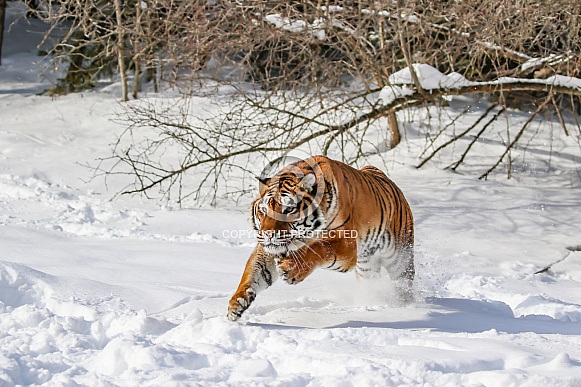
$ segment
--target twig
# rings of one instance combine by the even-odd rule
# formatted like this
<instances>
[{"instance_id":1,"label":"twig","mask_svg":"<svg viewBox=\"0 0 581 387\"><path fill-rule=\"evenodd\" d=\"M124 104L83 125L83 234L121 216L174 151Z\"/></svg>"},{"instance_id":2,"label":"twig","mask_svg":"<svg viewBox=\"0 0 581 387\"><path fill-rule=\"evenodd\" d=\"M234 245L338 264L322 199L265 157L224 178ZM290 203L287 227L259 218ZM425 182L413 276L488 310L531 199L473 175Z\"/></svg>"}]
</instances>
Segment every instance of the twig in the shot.
<instances>
[{"instance_id":1,"label":"twig","mask_svg":"<svg viewBox=\"0 0 581 387\"><path fill-rule=\"evenodd\" d=\"M438 152L454 142L465 135L477 126L497 105L493 103L473 124L469 128L457 135L452 138L437 148L425 159L417 166L418 170L420 168L435 156Z\"/></svg>"},{"instance_id":2,"label":"twig","mask_svg":"<svg viewBox=\"0 0 581 387\"><path fill-rule=\"evenodd\" d=\"M491 172L495 170L509 152L516 144L528 126L533 120L540 111L549 103L551 99L551 95L533 112L510 144L507 147L496 163L483 174L478 179L486 179Z\"/></svg>"},{"instance_id":3,"label":"twig","mask_svg":"<svg viewBox=\"0 0 581 387\"><path fill-rule=\"evenodd\" d=\"M505 111L506 111L506 107L502 107L483 127L477 134L470 143L457 162L446 168L449 168L455 171L464 160L466 156L474 144L491 124L498 119L499 116Z\"/></svg>"},{"instance_id":4,"label":"twig","mask_svg":"<svg viewBox=\"0 0 581 387\"><path fill-rule=\"evenodd\" d=\"M567 258L569 257L569 256L572 252L581 251L581 245L576 245L578 246L571 246L567 247L567 250L569 250L566 255L537 271L533 274L539 274L544 273L550 270L554 265L563 261Z\"/></svg>"},{"instance_id":5,"label":"twig","mask_svg":"<svg viewBox=\"0 0 581 387\"><path fill-rule=\"evenodd\" d=\"M449 127L455 124L457 120L463 117L482 100L482 96L480 96L475 103L469 105L460 113L453 119L441 129L436 134L435 136L429 136L430 143L422 152L419 157L421 159L431 146L432 147L441 134L445 132Z\"/></svg>"}]
</instances>

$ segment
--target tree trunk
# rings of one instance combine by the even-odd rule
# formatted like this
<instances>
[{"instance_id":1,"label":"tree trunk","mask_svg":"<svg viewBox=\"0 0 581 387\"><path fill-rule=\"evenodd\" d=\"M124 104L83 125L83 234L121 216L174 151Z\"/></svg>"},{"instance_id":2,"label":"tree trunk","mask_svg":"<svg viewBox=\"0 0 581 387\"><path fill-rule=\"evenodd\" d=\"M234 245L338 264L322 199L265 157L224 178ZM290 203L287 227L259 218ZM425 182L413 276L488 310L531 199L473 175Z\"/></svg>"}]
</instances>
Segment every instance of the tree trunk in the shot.
<instances>
[{"instance_id":1,"label":"tree trunk","mask_svg":"<svg viewBox=\"0 0 581 387\"><path fill-rule=\"evenodd\" d=\"M134 99L138 99L138 93L141 89L141 68L142 64L141 61L142 49L144 36L144 32L142 26L142 6L140 1L138 1L135 6L136 12L136 17L135 26L137 34L136 42L134 44L137 49L137 53L133 56L134 70L134 78L133 91L132 95Z\"/></svg>"},{"instance_id":2,"label":"tree trunk","mask_svg":"<svg viewBox=\"0 0 581 387\"><path fill-rule=\"evenodd\" d=\"M398 121L397 120L396 112L392 112L387 115L388 121L389 143L389 148L392 149L396 147L400 142L401 138ZM386 80L388 79L387 73L386 76L377 83L384 87L389 84ZM382 82L385 80L387 82Z\"/></svg>"},{"instance_id":3,"label":"tree trunk","mask_svg":"<svg viewBox=\"0 0 581 387\"><path fill-rule=\"evenodd\" d=\"M1 66L2 49L3 39L3 35L5 20L5 18L6 0L0 0L0 64Z\"/></svg>"},{"instance_id":4,"label":"tree trunk","mask_svg":"<svg viewBox=\"0 0 581 387\"><path fill-rule=\"evenodd\" d=\"M128 84L127 79L126 68L124 58L124 36L122 15L121 0L114 0L116 17L117 25L117 33L118 37L117 51L119 71L120 73L122 85L122 97L123 101L128 101Z\"/></svg>"},{"instance_id":5,"label":"tree trunk","mask_svg":"<svg viewBox=\"0 0 581 387\"><path fill-rule=\"evenodd\" d=\"M394 148L400 143L401 139L398 122L397 120L396 113L392 113L388 115L388 126L390 134L390 149Z\"/></svg>"},{"instance_id":6,"label":"tree trunk","mask_svg":"<svg viewBox=\"0 0 581 387\"><path fill-rule=\"evenodd\" d=\"M147 69L147 74L148 80L153 80L154 84L154 92L157 93L159 92L159 88L157 72L157 61L154 61Z\"/></svg>"},{"instance_id":7,"label":"tree trunk","mask_svg":"<svg viewBox=\"0 0 581 387\"><path fill-rule=\"evenodd\" d=\"M139 58L139 53L134 59L133 61L134 65L134 77L133 90L132 95L134 99L138 99L138 94L140 90L141 86L140 87L141 67L141 62Z\"/></svg>"}]
</instances>

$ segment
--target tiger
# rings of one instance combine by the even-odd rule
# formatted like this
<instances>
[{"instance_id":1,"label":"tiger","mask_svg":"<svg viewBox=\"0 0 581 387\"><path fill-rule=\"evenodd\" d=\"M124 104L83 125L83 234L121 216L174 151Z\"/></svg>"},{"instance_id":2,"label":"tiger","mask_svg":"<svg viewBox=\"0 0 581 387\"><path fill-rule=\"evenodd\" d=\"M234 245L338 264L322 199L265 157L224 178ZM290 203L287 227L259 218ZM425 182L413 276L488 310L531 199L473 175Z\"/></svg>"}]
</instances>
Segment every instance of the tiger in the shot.
<instances>
[{"instance_id":1,"label":"tiger","mask_svg":"<svg viewBox=\"0 0 581 387\"><path fill-rule=\"evenodd\" d=\"M256 233L258 241L246 264L239 286L229 302L227 318L232 321L238 320L255 299L258 293L269 287L279 278L289 284L299 284L317 268L324 268L341 272L355 271L357 278L378 278L383 266L395 284L398 297L405 303L414 301L412 287L415 274L414 259L414 221L410 207L401 190L378 167L366 166L358 170L342 162L323 156L313 156L285 166L271 178L259 178L259 193L250 206L250 222Z\"/></svg>"}]
</instances>

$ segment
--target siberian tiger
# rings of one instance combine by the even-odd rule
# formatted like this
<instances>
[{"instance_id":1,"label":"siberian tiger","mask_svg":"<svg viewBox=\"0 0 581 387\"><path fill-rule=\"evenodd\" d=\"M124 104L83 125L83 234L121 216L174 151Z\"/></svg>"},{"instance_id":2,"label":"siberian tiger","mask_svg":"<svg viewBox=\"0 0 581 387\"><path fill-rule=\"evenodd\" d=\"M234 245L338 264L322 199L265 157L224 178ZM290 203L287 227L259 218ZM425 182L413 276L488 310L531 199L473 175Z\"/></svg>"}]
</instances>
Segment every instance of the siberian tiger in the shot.
<instances>
[{"instance_id":1,"label":"siberian tiger","mask_svg":"<svg viewBox=\"0 0 581 387\"><path fill-rule=\"evenodd\" d=\"M390 276L395 282L398 294L404 302L412 301L412 285L415 273L413 252L414 238L414 226L412 212L401 190L378 168L367 166L359 170L323 156L315 156L286 166L273 177L260 179L259 195L251 205L251 222L258 236L258 242L247 263L237 290L230 300L227 317L233 321L237 320L253 301L258 293L270 286L280 277L289 284L297 284L319 267L345 272L355 269L357 277L369 278L378 277L381 267L385 267Z\"/></svg>"}]
</instances>

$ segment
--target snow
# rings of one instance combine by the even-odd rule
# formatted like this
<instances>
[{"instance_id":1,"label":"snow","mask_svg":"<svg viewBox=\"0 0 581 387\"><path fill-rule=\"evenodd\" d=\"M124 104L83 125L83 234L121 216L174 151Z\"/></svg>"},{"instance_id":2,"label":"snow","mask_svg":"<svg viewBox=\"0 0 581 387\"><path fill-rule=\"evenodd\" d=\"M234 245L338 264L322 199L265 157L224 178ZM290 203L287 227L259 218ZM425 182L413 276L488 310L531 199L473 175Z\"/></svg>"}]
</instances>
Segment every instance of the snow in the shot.
<instances>
[{"instance_id":1,"label":"snow","mask_svg":"<svg viewBox=\"0 0 581 387\"><path fill-rule=\"evenodd\" d=\"M419 120L410 123L408 138L386 157L395 161L382 165L407 195L416 219L417 302L407 308L396 303L390 281L358 282L353 275L319 270L296 287L278 283L260 295L237 324L225 318L228 299L234 291L252 247L249 241L226 237L224 230L248 230L246 203L226 208L177 207L139 197L113 197L127 182L121 177L91 180L92 170L84 166L106 156L122 127L110 119L119 106L119 87L56 98L34 95L49 84L33 75L30 63L38 59L28 39L16 40L13 35L35 27L37 22L20 19L5 36L5 53L0 70L0 385L101 386L153 385L158 386L208 385L329 386L394 385L575 386L581 384L581 252L575 252L544 274L532 273L567 254L566 247L579 244L581 194L574 166L579 159L576 141L559 131L539 130L540 142L553 135L554 153L549 173L543 173L541 163L514 181L500 176L488 181L440 170L438 165L416 170L415 150L424 145ZM22 4L9 1L7 18L12 22L22 11ZM448 109L464 110L462 99L453 101ZM502 145L490 141L485 149L505 149ZM481 153L483 166L491 155ZM534 155L528 155L528 163L536 163Z\"/></svg>"},{"instance_id":2,"label":"snow","mask_svg":"<svg viewBox=\"0 0 581 387\"><path fill-rule=\"evenodd\" d=\"M554 75L544 79L532 79L508 77L503 77L487 82L480 82L470 81L460 74L455 72L448 74L444 74L430 65L417 63L412 65L421 86L424 90L429 90L447 89L451 90L469 86L496 85L510 84L514 83L523 84L537 84L566 87L574 90L581 91L581 79L562 75ZM388 79L390 84L384 87L380 93L380 97L386 105L397 98L412 94L413 90L409 87L414 85L411 72L408 67L390 75Z\"/></svg>"},{"instance_id":3,"label":"snow","mask_svg":"<svg viewBox=\"0 0 581 387\"><path fill-rule=\"evenodd\" d=\"M279 14L270 14L265 16L265 20L276 27L290 32L297 33L307 32L311 34L316 38L320 40L324 40L326 35L323 26L323 21L320 19L316 19L311 23L301 20L294 20L284 17Z\"/></svg>"},{"instance_id":4,"label":"snow","mask_svg":"<svg viewBox=\"0 0 581 387\"><path fill-rule=\"evenodd\" d=\"M543 58L531 58L521 65L521 70L524 71L534 68L542 66L556 66L560 64L568 62L574 59L573 55L568 56L552 54L548 56Z\"/></svg>"},{"instance_id":5,"label":"snow","mask_svg":"<svg viewBox=\"0 0 581 387\"><path fill-rule=\"evenodd\" d=\"M446 75L430 65L422 64L413 64L414 70L422 88L426 90L445 89L451 89L465 86L478 84L479 83L469 81L459 73L453 73ZM414 85L411 72L409 68L405 68L389 76L389 85L384 87L380 92L379 98L385 105L396 99L402 97L412 95L414 91L409 87Z\"/></svg>"},{"instance_id":6,"label":"snow","mask_svg":"<svg viewBox=\"0 0 581 387\"><path fill-rule=\"evenodd\" d=\"M423 88L428 90L432 89L447 88L451 88L463 86L470 84L468 80L458 73L453 73L449 75L445 75L430 65L422 64L413 64L414 70ZM390 75L389 80L390 85L412 85L413 83L412 77L409 68L406 68Z\"/></svg>"},{"instance_id":7,"label":"snow","mask_svg":"<svg viewBox=\"0 0 581 387\"><path fill-rule=\"evenodd\" d=\"M266 16L265 15L265 20L273 25L278 28L281 28L288 31L295 32L302 32L306 30L309 24L305 21L299 20L294 21L288 18L283 17L279 14L271 14Z\"/></svg>"}]
</instances>

